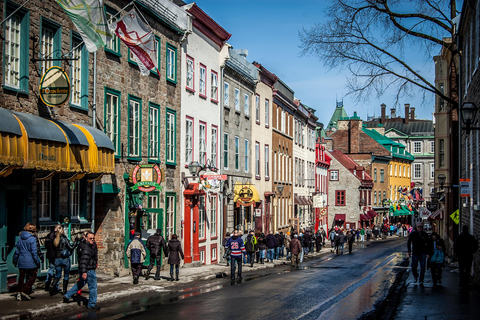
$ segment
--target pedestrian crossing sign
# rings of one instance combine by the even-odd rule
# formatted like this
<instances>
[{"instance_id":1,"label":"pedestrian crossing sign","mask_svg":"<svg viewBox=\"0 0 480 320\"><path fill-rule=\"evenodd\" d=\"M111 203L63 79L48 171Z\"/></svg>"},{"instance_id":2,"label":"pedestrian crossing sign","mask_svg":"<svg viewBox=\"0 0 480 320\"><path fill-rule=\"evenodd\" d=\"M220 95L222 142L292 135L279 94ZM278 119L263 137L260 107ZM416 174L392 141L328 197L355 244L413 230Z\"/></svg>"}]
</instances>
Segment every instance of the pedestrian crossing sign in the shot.
<instances>
[{"instance_id":1,"label":"pedestrian crossing sign","mask_svg":"<svg viewBox=\"0 0 480 320\"><path fill-rule=\"evenodd\" d=\"M450 216L451 218L455 223L456 224L458 225L459 223L459 211L457 208L457 210L453 212Z\"/></svg>"}]
</instances>

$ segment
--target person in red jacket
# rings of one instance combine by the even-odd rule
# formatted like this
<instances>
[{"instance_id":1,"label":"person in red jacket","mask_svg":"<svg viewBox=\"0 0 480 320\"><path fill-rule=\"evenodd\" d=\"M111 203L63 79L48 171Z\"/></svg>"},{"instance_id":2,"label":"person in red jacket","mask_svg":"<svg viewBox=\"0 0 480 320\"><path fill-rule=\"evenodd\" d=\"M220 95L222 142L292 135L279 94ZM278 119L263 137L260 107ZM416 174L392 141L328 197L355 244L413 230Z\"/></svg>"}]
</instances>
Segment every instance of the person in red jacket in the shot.
<instances>
[{"instance_id":1,"label":"person in red jacket","mask_svg":"<svg viewBox=\"0 0 480 320\"><path fill-rule=\"evenodd\" d=\"M292 255L291 260L292 267L294 266L298 268L300 259L299 260L299 255L302 251L302 249L300 241L298 240L298 236L296 233L290 243L290 250Z\"/></svg>"}]
</instances>

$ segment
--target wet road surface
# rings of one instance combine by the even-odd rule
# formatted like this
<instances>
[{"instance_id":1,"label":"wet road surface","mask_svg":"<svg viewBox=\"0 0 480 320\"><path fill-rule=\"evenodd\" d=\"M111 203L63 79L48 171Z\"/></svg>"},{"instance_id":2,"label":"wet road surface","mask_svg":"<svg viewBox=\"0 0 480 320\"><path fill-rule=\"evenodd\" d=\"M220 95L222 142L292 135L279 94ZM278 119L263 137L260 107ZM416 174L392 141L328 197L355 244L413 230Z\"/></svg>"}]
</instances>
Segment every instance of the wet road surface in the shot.
<instances>
[{"instance_id":1,"label":"wet road surface","mask_svg":"<svg viewBox=\"0 0 480 320\"><path fill-rule=\"evenodd\" d=\"M326 254L316 259L305 260L301 269L295 270L286 265L243 274L244 279L231 282L229 278L187 284L176 292L152 293L114 301L98 312L83 313L70 316L64 314L61 319L95 318L100 319L152 319L156 318L167 319L302 319L356 319L373 309L375 304L385 298L391 285L395 279L398 266L405 256L406 238L402 239L376 242L363 249L358 247L351 255L347 254L336 256L332 253Z\"/></svg>"}]
</instances>

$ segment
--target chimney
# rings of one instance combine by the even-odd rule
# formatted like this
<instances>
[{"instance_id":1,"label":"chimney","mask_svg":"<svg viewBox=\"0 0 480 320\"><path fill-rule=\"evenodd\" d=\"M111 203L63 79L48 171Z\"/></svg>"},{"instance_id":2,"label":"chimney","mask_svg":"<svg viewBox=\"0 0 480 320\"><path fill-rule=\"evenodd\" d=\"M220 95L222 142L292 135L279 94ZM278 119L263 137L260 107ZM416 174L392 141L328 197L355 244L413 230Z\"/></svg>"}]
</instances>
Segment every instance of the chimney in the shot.
<instances>
[{"instance_id":1,"label":"chimney","mask_svg":"<svg viewBox=\"0 0 480 320\"><path fill-rule=\"evenodd\" d=\"M396 118L396 109L394 108L392 108L390 109L391 113L390 118L392 119Z\"/></svg>"},{"instance_id":2,"label":"chimney","mask_svg":"<svg viewBox=\"0 0 480 320\"><path fill-rule=\"evenodd\" d=\"M410 110L410 120L415 120L415 108L414 107L410 108L411 112Z\"/></svg>"},{"instance_id":3,"label":"chimney","mask_svg":"<svg viewBox=\"0 0 480 320\"><path fill-rule=\"evenodd\" d=\"M410 108L410 104L405 104L405 114L404 121L405 125L408 125L409 124Z\"/></svg>"},{"instance_id":4,"label":"chimney","mask_svg":"<svg viewBox=\"0 0 480 320\"><path fill-rule=\"evenodd\" d=\"M381 124L385 124L385 120L386 114L385 116L386 110L386 105L382 103L381 106L381 118L380 122Z\"/></svg>"},{"instance_id":5,"label":"chimney","mask_svg":"<svg viewBox=\"0 0 480 320\"><path fill-rule=\"evenodd\" d=\"M349 153L351 153L356 154L360 152L360 132L362 128L362 120L360 119L351 119L349 122Z\"/></svg>"}]
</instances>

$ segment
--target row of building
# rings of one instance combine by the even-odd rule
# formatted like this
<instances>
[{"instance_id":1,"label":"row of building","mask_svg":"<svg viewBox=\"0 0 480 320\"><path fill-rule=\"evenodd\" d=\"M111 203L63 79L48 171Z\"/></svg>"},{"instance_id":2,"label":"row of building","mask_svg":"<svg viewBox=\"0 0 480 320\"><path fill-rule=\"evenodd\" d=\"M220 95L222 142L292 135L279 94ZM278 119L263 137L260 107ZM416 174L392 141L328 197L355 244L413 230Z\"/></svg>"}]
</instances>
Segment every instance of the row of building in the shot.
<instances>
[{"instance_id":1,"label":"row of building","mask_svg":"<svg viewBox=\"0 0 480 320\"><path fill-rule=\"evenodd\" d=\"M99 267L103 272L119 275L129 271L124 249L133 231L140 231L145 239L151 229L162 228L167 238L176 233L182 241L187 265L213 264L221 261L221 239L234 229L255 229L263 232L306 228L313 231L334 226L357 227L395 221L411 222L411 216L429 203L433 179L433 121L415 119L413 108L406 105L404 118L385 114L386 106L381 105L382 117L363 121L355 114L349 118L340 102L325 129L314 109L302 103L291 88L260 62L247 60L247 51L233 48L228 42L231 35L194 3L162 0L104 1L107 19L114 21L134 7L155 34L159 68L142 77L136 61L127 47L116 37L92 55L87 51L71 20L53 0L30 0L23 4L8 0L1 3L3 24L0 108L0 249L0 290L5 290L17 271L11 262L16 237L27 221L38 224L41 241L55 223L64 223L72 236L85 230L94 230L99 250ZM49 107L44 102L41 89L45 72L60 66L70 78L71 90L68 101L59 107ZM49 266L44 264L41 273Z\"/></svg>"}]
</instances>

